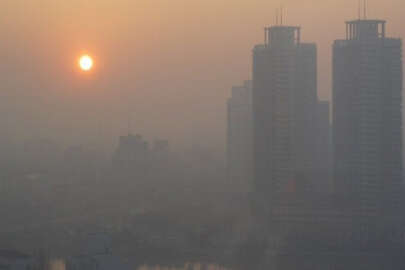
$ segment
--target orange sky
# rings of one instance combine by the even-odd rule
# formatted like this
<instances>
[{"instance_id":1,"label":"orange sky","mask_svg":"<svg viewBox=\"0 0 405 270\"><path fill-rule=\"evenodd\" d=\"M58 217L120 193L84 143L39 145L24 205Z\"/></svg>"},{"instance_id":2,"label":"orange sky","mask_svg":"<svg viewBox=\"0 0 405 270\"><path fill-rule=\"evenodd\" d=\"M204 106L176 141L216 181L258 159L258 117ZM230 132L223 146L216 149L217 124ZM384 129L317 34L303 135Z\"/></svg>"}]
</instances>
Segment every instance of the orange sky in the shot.
<instances>
[{"instance_id":1,"label":"orange sky","mask_svg":"<svg viewBox=\"0 0 405 270\"><path fill-rule=\"evenodd\" d=\"M320 98L326 99L330 97L331 71L331 45L334 39L344 37L344 20L356 18L358 2L350 0L140 0L3 0L0 4L0 79L3 83L0 113L4 122L10 125L9 132L24 138L31 136L58 136L63 134L67 141L76 141L84 137L89 138L100 135L111 141L119 134L127 131L127 118L131 115L133 131L142 133L151 138L166 137L178 145L183 141L187 144L198 143L223 150L225 130L225 102L232 85L237 84L250 77L251 61L251 50L255 44L263 42L263 26L274 23L276 8L282 4L286 11L285 20L287 24L302 26L303 41L317 42L318 46ZM369 0L368 17L388 19L388 34L397 37L405 36L404 1L400 0ZM85 50L95 57L96 69L92 76L84 77L75 70L77 55Z\"/></svg>"}]
</instances>

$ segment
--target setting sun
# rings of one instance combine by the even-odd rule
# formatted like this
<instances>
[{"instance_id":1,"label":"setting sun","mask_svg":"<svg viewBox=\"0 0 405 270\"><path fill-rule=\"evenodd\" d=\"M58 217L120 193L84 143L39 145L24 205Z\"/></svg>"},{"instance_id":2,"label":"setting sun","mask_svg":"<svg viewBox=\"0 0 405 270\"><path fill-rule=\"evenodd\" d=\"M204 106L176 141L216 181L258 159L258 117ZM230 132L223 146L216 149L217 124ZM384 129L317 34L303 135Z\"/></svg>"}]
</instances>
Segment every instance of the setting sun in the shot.
<instances>
[{"instance_id":1,"label":"setting sun","mask_svg":"<svg viewBox=\"0 0 405 270\"><path fill-rule=\"evenodd\" d=\"M82 55L79 60L79 67L84 71L88 71L92 69L93 65L93 59L88 55Z\"/></svg>"}]
</instances>

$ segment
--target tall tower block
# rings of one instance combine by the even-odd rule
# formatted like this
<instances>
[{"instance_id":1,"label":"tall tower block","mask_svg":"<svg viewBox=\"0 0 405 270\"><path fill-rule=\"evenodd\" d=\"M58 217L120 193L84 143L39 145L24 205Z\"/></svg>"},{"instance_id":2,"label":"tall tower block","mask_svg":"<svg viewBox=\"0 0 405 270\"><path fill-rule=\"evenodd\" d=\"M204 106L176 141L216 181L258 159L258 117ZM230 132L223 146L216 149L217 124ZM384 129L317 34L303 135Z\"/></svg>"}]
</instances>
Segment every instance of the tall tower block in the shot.
<instances>
[{"instance_id":1,"label":"tall tower block","mask_svg":"<svg viewBox=\"0 0 405 270\"><path fill-rule=\"evenodd\" d=\"M402 98L402 49L401 39L386 38L386 22L382 20L365 20L346 21L346 39L335 41L333 47L333 133L335 172L334 179L336 191L351 201L354 207L362 217L375 217L382 213L389 213L395 210L399 202L399 191L402 179L402 118L401 114Z\"/></svg>"},{"instance_id":2,"label":"tall tower block","mask_svg":"<svg viewBox=\"0 0 405 270\"><path fill-rule=\"evenodd\" d=\"M313 166L313 158L311 149L314 145L314 138L311 134L314 130L312 118L317 99L316 56L316 44L301 43L301 28L293 26L274 26L265 29L265 40L264 44L256 46L253 51L253 87L254 169L255 198L258 206L263 207L266 213L270 213L272 205L277 204L277 199L283 192L292 193L308 189L311 184L311 173Z\"/></svg>"}]
</instances>

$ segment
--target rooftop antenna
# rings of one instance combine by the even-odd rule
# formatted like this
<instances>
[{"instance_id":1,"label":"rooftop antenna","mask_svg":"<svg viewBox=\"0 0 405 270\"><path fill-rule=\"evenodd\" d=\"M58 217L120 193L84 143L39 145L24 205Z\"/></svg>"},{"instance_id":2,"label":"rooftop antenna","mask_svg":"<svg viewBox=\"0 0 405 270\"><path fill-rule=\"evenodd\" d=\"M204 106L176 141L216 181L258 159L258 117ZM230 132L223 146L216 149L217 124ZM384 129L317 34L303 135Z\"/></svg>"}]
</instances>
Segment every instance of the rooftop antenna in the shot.
<instances>
[{"instance_id":1,"label":"rooftop antenna","mask_svg":"<svg viewBox=\"0 0 405 270\"><path fill-rule=\"evenodd\" d=\"M278 25L279 19L279 11L277 7L276 12L276 27Z\"/></svg>"},{"instance_id":2,"label":"rooftop antenna","mask_svg":"<svg viewBox=\"0 0 405 270\"><path fill-rule=\"evenodd\" d=\"M367 17L367 0L364 0L364 18L366 21Z\"/></svg>"},{"instance_id":3,"label":"rooftop antenna","mask_svg":"<svg viewBox=\"0 0 405 270\"><path fill-rule=\"evenodd\" d=\"M131 117L129 112L128 114L128 118L127 120L128 122L127 121L128 136L131 134Z\"/></svg>"},{"instance_id":4,"label":"rooftop antenna","mask_svg":"<svg viewBox=\"0 0 405 270\"><path fill-rule=\"evenodd\" d=\"M130 107L131 106L128 106L127 117L127 128L128 136L132 134L132 123L133 117L132 113L133 113Z\"/></svg>"},{"instance_id":5,"label":"rooftop antenna","mask_svg":"<svg viewBox=\"0 0 405 270\"><path fill-rule=\"evenodd\" d=\"M358 20L361 20L361 6L362 2L363 1L359 0L358 5Z\"/></svg>"}]
</instances>

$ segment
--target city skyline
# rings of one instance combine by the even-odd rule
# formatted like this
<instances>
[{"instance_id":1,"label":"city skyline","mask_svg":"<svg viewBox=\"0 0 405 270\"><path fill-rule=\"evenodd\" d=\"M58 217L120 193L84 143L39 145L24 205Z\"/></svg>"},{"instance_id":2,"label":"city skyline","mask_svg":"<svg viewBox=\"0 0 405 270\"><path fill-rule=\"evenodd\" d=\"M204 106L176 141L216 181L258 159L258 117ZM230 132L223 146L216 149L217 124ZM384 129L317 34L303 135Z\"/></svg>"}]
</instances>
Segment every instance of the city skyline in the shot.
<instances>
[{"instance_id":1,"label":"city skyline","mask_svg":"<svg viewBox=\"0 0 405 270\"><path fill-rule=\"evenodd\" d=\"M25 139L28 135L21 128L15 126L16 121L32 131L33 136L43 137L48 135L41 130L49 130L49 137L65 137L66 141L77 143L84 136L89 140L102 126L104 142L113 145L114 138L126 131L128 114L132 115L133 123L139 132L151 137L161 134L175 145L184 148L184 140L190 145L194 141L189 137L204 137L205 145L224 153L226 112L222 105L228 96L228 89L237 81L250 78L250 47L262 40L262 26L274 24L276 10L281 4L259 1L246 3L242 1L233 2L229 10L227 2L199 1L193 4L175 1L169 5L163 2L133 4L125 0L119 0L113 4L106 1L84 4L77 0L62 4L58 2L44 0L41 9L32 2L21 5L16 1L2 1L2 32L4 36L1 53L5 66L3 74L8 74L14 70L22 70L21 77L3 75L3 108L13 112L14 121L3 123L10 126L9 133ZM283 3L285 16L284 24L300 25L306 34L304 38L318 43L319 89L321 99L329 99L331 91L331 53L330 46L335 38L344 36L344 29L338 26L346 19L356 18L358 4L351 1L320 1L300 2L288 0ZM402 20L399 13L401 2L395 0L386 2L369 1L369 17L390 18L390 36L403 36ZM99 70L94 80L83 82L70 72L82 47L92 52L96 58ZM179 119L185 124L173 129L167 128L164 123L173 122ZM62 107L64 112L49 115L52 106ZM153 111L152 107L158 107L165 112L160 116ZM217 27L212 27L211 18L220 20ZM193 118L183 116L182 111L192 112ZM128 71L131 76L115 72L120 69ZM234 63L232 70L227 70L227 62ZM70 134L69 129L77 129L79 134ZM190 129L198 130L197 134L190 133ZM76 113L69 112L70 108L75 108ZM21 119L14 116L18 111ZM165 94L164 101L158 97ZM22 67L27 62L31 67ZM31 12L24 12L26 6ZM34 92L37 98L30 96ZM45 51L46 44L51 44ZM181 42L183 37L187 42Z\"/></svg>"},{"instance_id":2,"label":"city skyline","mask_svg":"<svg viewBox=\"0 0 405 270\"><path fill-rule=\"evenodd\" d=\"M395 270L405 268L405 209L403 69L404 3L399 0L358 0L285 0L279 1L251 0L87 0L3 0L0 4L0 185L0 268L15 270L150 270L319 270Z\"/></svg>"},{"instance_id":3,"label":"city skyline","mask_svg":"<svg viewBox=\"0 0 405 270\"><path fill-rule=\"evenodd\" d=\"M402 243L404 192L403 154L403 80L402 39L387 36L386 20L369 19L365 16L346 22L346 34L344 39L336 39L333 45L333 83L331 104L318 99L317 43L302 43L303 32L299 26L283 25L279 18L274 26L264 28L264 42L253 47L252 112L241 110L241 106L228 110L228 130L239 130L238 134L249 134L246 130L252 121L253 172L242 166L238 154L228 156L228 168L236 167L240 172L228 181L235 186L240 185L239 175L245 175L245 184L253 184L253 191L246 187L245 192L250 199L252 217L256 225L263 227L258 236L266 245L262 264L271 269L323 269L357 269L360 265L367 268L384 269L389 261L393 270L402 265L403 249L395 243ZM228 153L239 152L250 140L228 135ZM246 108L246 99L240 98ZM249 93L245 85L243 94ZM232 100L236 96L233 87Z\"/></svg>"}]
</instances>

